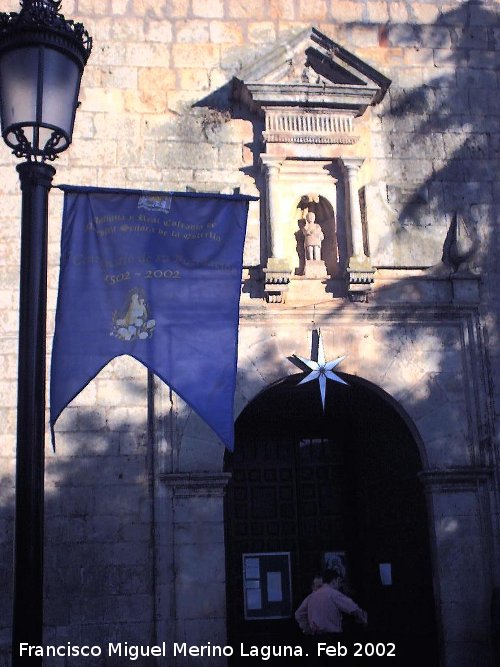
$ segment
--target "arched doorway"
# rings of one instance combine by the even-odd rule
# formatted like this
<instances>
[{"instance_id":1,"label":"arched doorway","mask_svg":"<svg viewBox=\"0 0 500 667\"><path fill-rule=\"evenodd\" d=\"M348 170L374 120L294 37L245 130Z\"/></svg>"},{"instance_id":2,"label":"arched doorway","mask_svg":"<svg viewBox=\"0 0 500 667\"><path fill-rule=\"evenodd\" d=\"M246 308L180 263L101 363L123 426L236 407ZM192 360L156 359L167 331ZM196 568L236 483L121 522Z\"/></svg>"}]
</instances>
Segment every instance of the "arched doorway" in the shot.
<instances>
[{"instance_id":1,"label":"arched doorway","mask_svg":"<svg viewBox=\"0 0 500 667\"><path fill-rule=\"evenodd\" d=\"M225 503L227 576L228 630L230 643L283 645L301 641L292 613L309 591L313 576L322 570L325 558L344 558L351 595L369 612L369 629L362 641L395 642L402 665L419 655L428 667L438 664L426 502L417 476L423 465L414 436L389 397L368 382L340 373L350 386L328 383L324 414L316 381L298 386L301 375L292 376L263 392L249 404L237 420L235 452L227 455L226 470L232 472ZM257 575L245 572L245 559L254 554L290 554L290 611L284 606L273 615L279 606L271 604L269 613L264 610L271 580L256 582ZM261 587L260 598L249 597L253 606L261 604L262 612L249 611L244 589L248 586ZM278 591L274 590L272 600L289 595L284 566ZM256 558L247 561L258 567Z\"/></svg>"}]
</instances>

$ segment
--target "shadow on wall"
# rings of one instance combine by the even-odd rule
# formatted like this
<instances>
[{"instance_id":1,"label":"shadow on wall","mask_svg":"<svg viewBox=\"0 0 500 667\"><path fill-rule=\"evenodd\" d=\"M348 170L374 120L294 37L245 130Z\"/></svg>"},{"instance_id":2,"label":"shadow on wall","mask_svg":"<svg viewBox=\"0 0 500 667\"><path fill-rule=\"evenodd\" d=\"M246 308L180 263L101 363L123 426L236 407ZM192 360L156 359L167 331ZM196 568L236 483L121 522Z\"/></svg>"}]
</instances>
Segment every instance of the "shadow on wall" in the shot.
<instances>
[{"instance_id":1,"label":"shadow on wall","mask_svg":"<svg viewBox=\"0 0 500 667\"><path fill-rule=\"evenodd\" d=\"M154 473L166 468L166 461L154 461L152 422L162 418L154 413L153 376L134 359L123 357L117 363L133 363L132 372L123 374L113 362L100 373L94 382L108 381L122 375L122 392L129 407L112 407L111 402L122 403L118 393L107 396L108 406L87 407L84 391L92 391L92 382L62 414L56 428L56 453L51 452L46 441L44 644L54 645L97 645L103 647L103 658L72 658L68 663L63 657L43 660L49 667L61 665L122 665L125 658L104 656L104 648L111 642L126 642L130 645L155 645L162 640L156 637L155 579ZM14 481L4 476L0 490L0 586L0 667L10 667L12 601L12 546L14 526ZM197 584L202 585L206 574L197 570ZM140 369L149 379L141 381ZM151 664L146 659L135 664ZM186 414L177 420L182 423Z\"/></svg>"},{"instance_id":2,"label":"shadow on wall","mask_svg":"<svg viewBox=\"0 0 500 667\"><path fill-rule=\"evenodd\" d=\"M49 644L96 644L107 646L108 642L124 640L134 643L153 643L154 598L152 584L154 538L152 528L151 480L150 473L152 462L147 411L147 384L136 371L135 379L124 379L121 383L129 405L144 406L135 408L87 407L77 398L72 406L65 410L56 429L56 453L51 452L47 440L46 452L44 616L45 624L44 643ZM0 513L1 540L0 653L0 666L6 666L11 639L12 594L13 480L3 479ZM48 665L66 665L64 658L51 658L43 661ZM97 380L111 377L107 368ZM81 664L74 658L72 665Z\"/></svg>"},{"instance_id":3,"label":"shadow on wall","mask_svg":"<svg viewBox=\"0 0 500 667\"><path fill-rule=\"evenodd\" d=\"M386 36L392 43L413 50L415 58L421 60L431 74L423 84L410 90L392 85L388 94L388 108L381 118L386 154L395 156L398 166L393 174L386 174L387 183L412 185L399 209L393 233L403 235L412 228L435 227L443 238L443 258L449 265L440 267L451 274L472 269L482 276L482 299L481 312L484 329L478 333L477 343L488 345L489 364L499 363L499 353L497 327L498 315L496 295L499 275L499 236L495 231L500 191L496 177L499 168L500 144L497 97L500 62L497 34L498 14L482 3L471 0L451 11L441 14L432 26L394 26ZM441 354L441 374L433 378L431 384L437 390L426 396L413 396L420 412L427 401L442 406L447 387L471 384L461 369L453 367L448 350L455 344L451 338L441 350L438 341L423 341L430 354ZM462 221L474 252L461 266L448 261L447 245L457 219ZM485 423L480 424L480 448L470 456L476 465L491 465L496 458L492 427L485 416ZM451 424L453 412L458 406L449 406Z\"/></svg>"},{"instance_id":4,"label":"shadow on wall","mask_svg":"<svg viewBox=\"0 0 500 667\"><path fill-rule=\"evenodd\" d=\"M494 182L500 147L496 98L498 89L497 72L499 65L495 27L498 23L498 15L483 3L469 0L455 9L441 14L433 24L388 24L378 27L380 49L405 49L409 54L407 67L395 62L395 74L406 74L423 70L426 82L419 86L398 85L397 75L382 104L373 110L381 118L383 153L394 158L377 172L378 178L387 184L387 203L395 209L396 218L389 234L419 240L413 234L423 229L424 239L431 226L445 237L456 212L460 213L469 233L483 244L489 241L487 220L493 218L492 205L499 186ZM253 179L260 193L261 217L265 215L265 184L259 159L265 148L262 139L262 118L232 97L232 86L228 83L193 105L195 111L204 115L252 121L253 141L245 146L253 156L252 164L241 170ZM215 146L224 132L223 123L209 123L205 137ZM267 258L267 239L261 237L261 262ZM344 25L345 30L371 27L367 24L352 23ZM255 297L262 298L262 291L256 290ZM390 240L381 239L381 249ZM485 253L480 260L484 267Z\"/></svg>"},{"instance_id":5,"label":"shadow on wall","mask_svg":"<svg viewBox=\"0 0 500 667\"><path fill-rule=\"evenodd\" d=\"M499 242L493 239L488 221L494 219L493 207L498 188L495 177L500 150L497 97L498 87L497 73L500 65L500 53L496 50L495 25L499 24L497 14L472 0L451 11L441 15L430 30L423 31L421 26L395 26L389 35L397 44L413 51L415 58L420 58L426 70L437 73L420 86L409 90L392 86L389 91L390 109L381 119L384 132L386 154L408 158L401 165L400 180L415 186L400 209L398 234L412 224L431 225L449 227L455 213L461 214L469 231L480 243L480 253L476 260L484 271L496 270L491 260L496 254L491 244ZM426 202L421 219L415 222L415 204L420 200Z\"/></svg>"},{"instance_id":6,"label":"shadow on wall","mask_svg":"<svg viewBox=\"0 0 500 667\"><path fill-rule=\"evenodd\" d=\"M132 418L111 407L102 411L80 407L68 410L65 426L67 444L57 454L48 456L46 510L46 640L51 642L96 643L124 640L143 644L153 641L154 598L152 594L154 547L151 498L151 435L147 418ZM428 66L444 73L409 91L393 85L389 92L389 108L381 117L386 153L406 159L400 180L415 183L415 195L424 189L429 195L429 225L436 221L445 229L458 209L481 244L476 261L485 277L484 290L490 301L498 284L498 234L492 233L495 219L494 199L498 194L497 180L499 143L498 122L498 57L495 47L496 13L472 1L440 16L434 26L394 25L383 28L393 45L415 50L430 49L434 60ZM4 476L0 488L0 647L9 646L12 587L13 480ZM422 396L414 391L412 399L417 410L438 399L443 391L440 382L463 382L445 367L449 358L443 349L433 352L444 373L433 380L437 394ZM404 205L398 215L402 234L406 225L418 225ZM392 341L401 338L400 324L385 334L387 350L392 350ZM241 117L242 109L233 107L226 88L222 100L234 119ZM493 448L490 441L484 441L480 464L490 464ZM144 396L145 384L127 380L125 390ZM249 171L263 189L257 163ZM485 319L494 320L496 313L484 312ZM404 363L404 353L400 360L391 358L387 363ZM260 120L253 118L257 138ZM491 354L498 359L498 351L490 347ZM407 345L414 345L409 332ZM416 171L417 159L423 171ZM491 335L490 346L497 342Z\"/></svg>"},{"instance_id":7,"label":"shadow on wall","mask_svg":"<svg viewBox=\"0 0 500 667\"><path fill-rule=\"evenodd\" d=\"M7 653L11 640L12 593L12 571L13 535L14 491L14 479L4 474L0 479L0 667L8 667Z\"/></svg>"}]
</instances>

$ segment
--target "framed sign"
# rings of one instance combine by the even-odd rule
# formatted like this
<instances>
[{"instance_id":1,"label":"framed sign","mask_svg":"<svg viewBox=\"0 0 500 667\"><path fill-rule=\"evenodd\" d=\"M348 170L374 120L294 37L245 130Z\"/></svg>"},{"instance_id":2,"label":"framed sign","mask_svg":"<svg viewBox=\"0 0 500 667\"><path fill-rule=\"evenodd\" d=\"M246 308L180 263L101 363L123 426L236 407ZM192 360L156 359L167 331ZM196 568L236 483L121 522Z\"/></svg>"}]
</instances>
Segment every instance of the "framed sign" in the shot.
<instances>
[{"instance_id":1,"label":"framed sign","mask_svg":"<svg viewBox=\"0 0 500 667\"><path fill-rule=\"evenodd\" d=\"M346 554L344 551L334 551L330 552L323 552L323 569L336 569L344 579L348 579L348 572Z\"/></svg>"},{"instance_id":2,"label":"framed sign","mask_svg":"<svg viewBox=\"0 0 500 667\"><path fill-rule=\"evenodd\" d=\"M255 553L242 555L244 598L244 616L246 620L278 619L292 617L292 603L290 565L290 554L286 552L277 552L275 553Z\"/></svg>"}]
</instances>

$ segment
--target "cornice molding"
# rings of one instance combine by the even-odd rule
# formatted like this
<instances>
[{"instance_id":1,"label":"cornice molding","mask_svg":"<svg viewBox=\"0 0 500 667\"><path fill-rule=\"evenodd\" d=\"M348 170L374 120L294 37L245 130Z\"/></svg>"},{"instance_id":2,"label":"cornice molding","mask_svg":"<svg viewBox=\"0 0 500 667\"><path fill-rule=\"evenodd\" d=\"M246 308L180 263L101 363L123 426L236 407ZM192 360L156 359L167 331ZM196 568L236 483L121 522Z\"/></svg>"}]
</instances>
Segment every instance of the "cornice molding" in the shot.
<instances>
[{"instance_id":1,"label":"cornice molding","mask_svg":"<svg viewBox=\"0 0 500 667\"><path fill-rule=\"evenodd\" d=\"M300 107L310 112L316 110L336 110L361 116L368 106L378 104L383 98L391 83L389 79L314 27L310 27L291 37L286 41L278 44L243 68L234 80L233 95L251 109L268 115L270 108ZM279 141L284 141L281 134Z\"/></svg>"},{"instance_id":2,"label":"cornice molding","mask_svg":"<svg viewBox=\"0 0 500 667\"><path fill-rule=\"evenodd\" d=\"M214 473L210 472L186 472L184 473L164 473L159 476L160 481L170 488L175 497L218 497L223 496L225 488L231 478L231 473L218 472Z\"/></svg>"},{"instance_id":3,"label":"cornice molding","mask_svg":"<svg viewBox=\"0 0 500 667\"><path fill-rule=\"evenodd\" d=\"M442 469L431 469L423 471L419 474L419 478L428 493L429 492L472 491L487 483L493 477L493 471L491 467L483 466L455 466Z\"/></svg>"}]
</instances>

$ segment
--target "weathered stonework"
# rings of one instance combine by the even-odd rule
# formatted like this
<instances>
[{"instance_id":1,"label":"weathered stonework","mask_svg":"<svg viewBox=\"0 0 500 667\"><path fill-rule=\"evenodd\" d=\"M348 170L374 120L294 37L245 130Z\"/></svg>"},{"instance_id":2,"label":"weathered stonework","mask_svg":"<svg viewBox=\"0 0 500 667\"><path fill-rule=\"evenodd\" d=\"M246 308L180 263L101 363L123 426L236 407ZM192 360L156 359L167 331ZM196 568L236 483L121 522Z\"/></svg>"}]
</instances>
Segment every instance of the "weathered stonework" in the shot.
<instances>
[{"instance_id":1,"label":"weathered stonework","mask_svg":"<svg viewBox=\"0 0 500 667\"><path fill-rule=\"evenodd\" d=\"M402 409L415 435L423 465L420 478L428 500L434 586L442 666L490 665L493 633L490 610L493 591L500 587L498 439L499 373L498 156L498 3L355 0L328 2L185 0L63 0L63 14L84 23L94 38L94 51L85 70L72 146L56 163L58 182L127 188L240 192L261 197L250 205L241 303L239 363L235 416L272 384L296 372L287 357L309 354L312 323L320 328L330 354L348 354L342 369L379 387ZM57 452L46 451L45 639L49 643L226 642L226 597L223 497L225 485L224 447L197 415L134 360L122 357L109 364L63 413L57 428ZM10 638L16 411L20 197L14 159L5 146L0 155L0 399L0 667L7 667ZM313 106L332 103L324 73L314 74L296 54L313 27L392 85L345 112ZM295 234L299 229L297 211L303 195L316 195L330 232L326 280L304 277ZM52 189L49 210L48 345L50 354L57 292L62 192ZM445 241L458 214L475 245L464 264L443 263ZM258 75L265 71L277 94L302 75L303 88L281 105L259 101ZM233 81L255 84L251 98L233 96ZM18 11L14 0L0 0L0 11ZM199 658L199 665L225 664ZM288 63L289 70L263 66Z\"/></svg>"}]
</instances>

